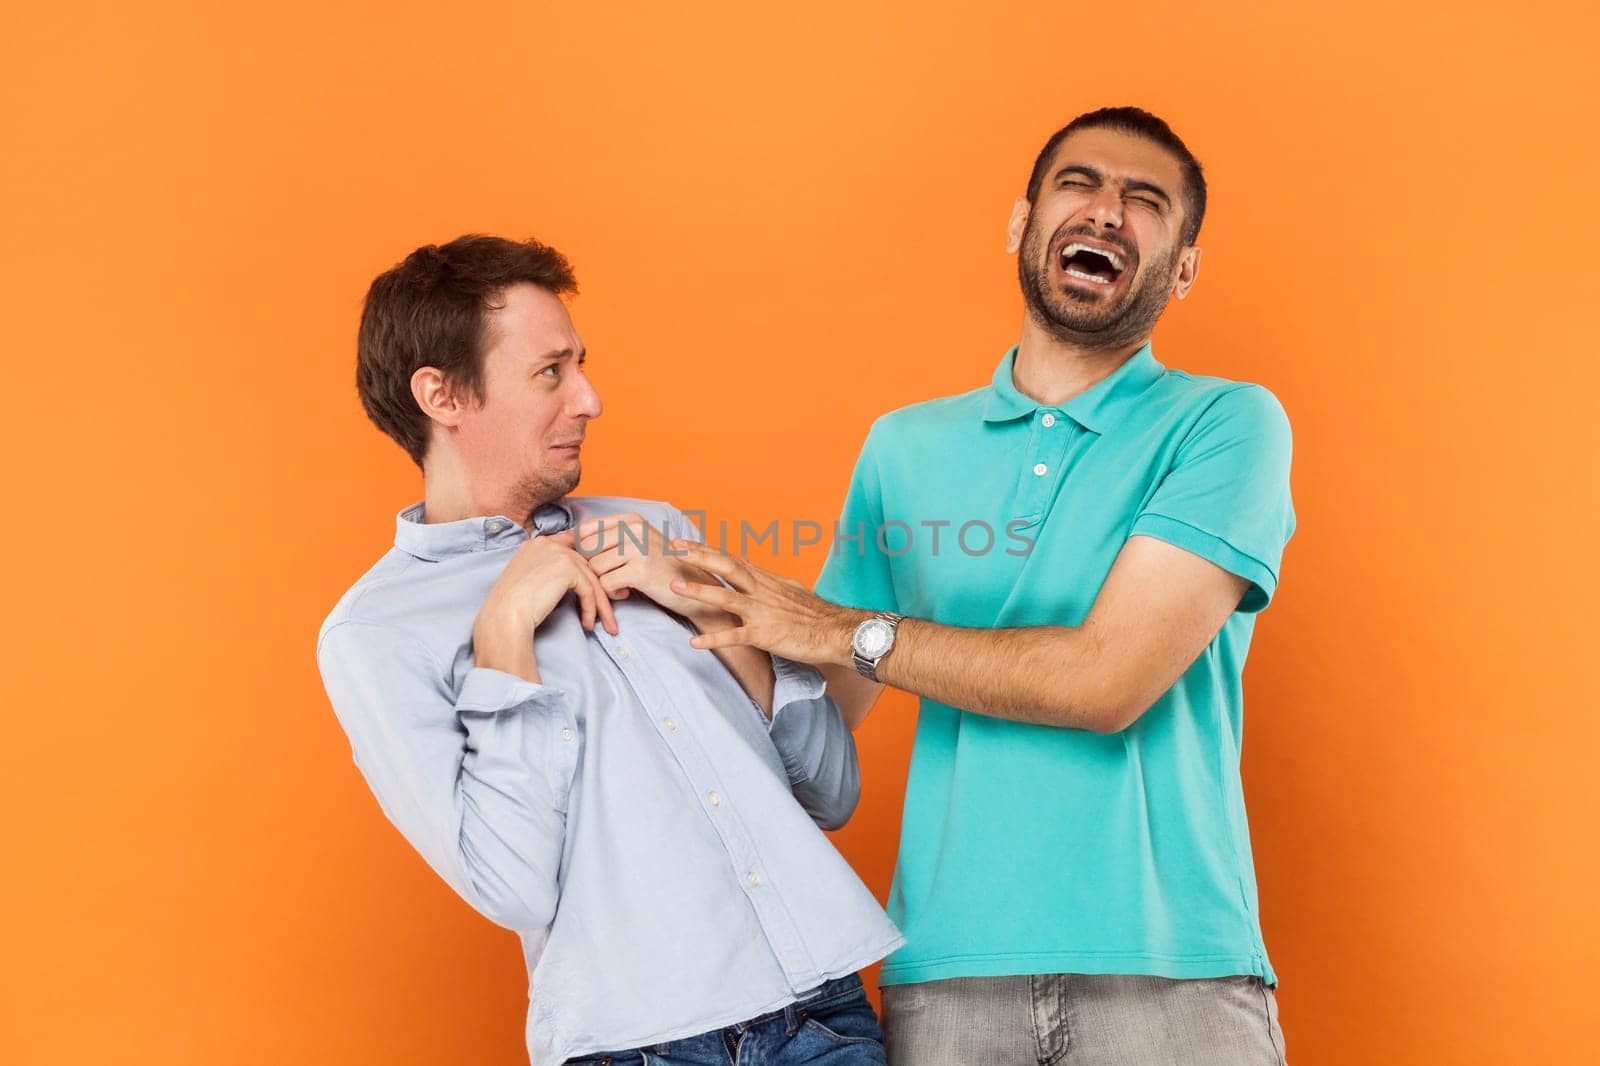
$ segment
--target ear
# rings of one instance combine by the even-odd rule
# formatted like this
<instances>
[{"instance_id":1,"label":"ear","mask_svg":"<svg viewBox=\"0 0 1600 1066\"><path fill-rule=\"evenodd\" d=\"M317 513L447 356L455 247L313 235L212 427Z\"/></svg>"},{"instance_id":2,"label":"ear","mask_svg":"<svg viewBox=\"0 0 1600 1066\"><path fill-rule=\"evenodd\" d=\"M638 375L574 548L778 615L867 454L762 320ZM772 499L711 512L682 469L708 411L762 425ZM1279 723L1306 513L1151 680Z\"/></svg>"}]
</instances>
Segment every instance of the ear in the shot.
<instances>
[{"instance_id":1,"label":"ear","mask_svg":"<svg viewBox=\"0 0 1600 1066\"><path fill-rule=\"evenodd\" d=\"M1174 296L1180 300L1184 299L1196 280L1201 258L1201 249L1197 246L1191 246L1181 256L1172 291Z\"/></svg>"},{"instance_id":2,"label":"ear","mask_svg":"<svg viewBox=\"0 0 1600 1066\"><path fill-rule=\"evenodd\" d=\"M410 380L411 392L421 411L434 422L444 426L454 427L459 423L463 413L463 406L457 399L441 371L434 367L426 366L415 371Z\"/></svg>"},{"instance_id":3,"label":"ear","mask_svg":"<svg viewBox=\"0 0 1600 1066\"><path fill-rule=\"evenodd\" d=\"M1020 250L1023 234L1031 212L1031 206L1025 196L1019 196L1014 204L1007 230L1006 253L1015 254Z\"/></svg>"}]
</instances>

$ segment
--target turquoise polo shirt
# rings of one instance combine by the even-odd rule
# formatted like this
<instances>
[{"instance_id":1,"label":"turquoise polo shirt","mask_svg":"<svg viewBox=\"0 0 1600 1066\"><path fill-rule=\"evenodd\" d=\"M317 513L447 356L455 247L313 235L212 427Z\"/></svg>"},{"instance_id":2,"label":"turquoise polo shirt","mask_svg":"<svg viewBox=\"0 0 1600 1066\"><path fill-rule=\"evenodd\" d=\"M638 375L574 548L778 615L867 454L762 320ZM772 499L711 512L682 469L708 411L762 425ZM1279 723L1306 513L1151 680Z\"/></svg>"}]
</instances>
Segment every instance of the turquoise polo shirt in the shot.
<instances>
[{"instance_id":1,"label":"turquoise polo shirt","mask_svg":"<svg viewBox=\"0 0 1600 1066\"><path fill-rule=\"evenodd\" d=\"M1181 979L1252 973L1276 984L1264 947L1240 773L1242 718L1241 674L1256 617L1276 588L1281 553L1295 526L1289 484L1291 434L1283 409L1267 388L1164 368L1147 345L1099 384L1060 406L1043 406L1019 392L1012 380L1015 347L1004 356L988 387L895 410L874 422L853 475L835 541L816 591L833 602L964 627L1076 626L1084 621L1120 549L1131 535L1154 536L1200 556L1251 582L1237 610L1191 668L1134 725L1114 735L1012 722L921 699L889 911L908 941L883 964L880 981L891 984L959 977L1054 973L1147 974Z\"/></svg>"}]
</instances>

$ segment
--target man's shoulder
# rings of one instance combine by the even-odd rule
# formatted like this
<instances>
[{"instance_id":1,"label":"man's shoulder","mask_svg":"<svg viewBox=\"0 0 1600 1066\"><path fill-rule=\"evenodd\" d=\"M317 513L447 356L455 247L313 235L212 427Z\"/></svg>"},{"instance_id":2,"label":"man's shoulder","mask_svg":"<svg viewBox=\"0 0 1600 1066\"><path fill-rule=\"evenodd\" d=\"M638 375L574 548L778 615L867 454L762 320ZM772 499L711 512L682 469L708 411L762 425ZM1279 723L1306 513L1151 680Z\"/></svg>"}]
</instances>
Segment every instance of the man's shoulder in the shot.
<instances>
[{"instance_id":1,"label":"man's shoulder","mask_svg":"<svg viewBox=\"0 0 1600 1066\"><path fill-rule=\"evenodd\" d=\"M1223 399L1235 405L1275 405L1278 401L1271 389L1263 384L1212 375L1199 375L1174 367L1167 367L1159 386L1174 397L1207 407Z\"/></svg>"},{"instance_id":2,"label":"man's shoulder","mask_svg":"<svg viewBox=\"0 0 1600 1066\"><path fill-rule=\"evenodd\" d=\"M386 594L396 587L407 568L417 560L397 548L390 548L341 595L326 615L319 628L317 645L319 653L329 632L342 626L355 625L370 629L398 629L405 616L405 611L396 612L390 609L392 597Z\"/></svg>"},{"instance_id":3,"label":"man's shoulder","mask_svg":"<svg viewBox=\"0 0 1600 1066\"><path fill-rule=\"evenodd\" d=\"M879 416L872 424L869 437L883 443L894 443L907 438L921 438L954 428L969 429L981 419L989 388L985 386L964 392L921 401L893 409Z\"/></svg>"},{"instance_id":4,"label":"man's shoulder","mask_svg":"<svg viewBox=\"0 0 1600 1066\"><path fill-rule=\"evenodd\" d=\"M1287 427L1287 416L1280 400L1267 386L1254 382L1226 378L1212 375L1195 374L1179 369L1167 368L1158 385L1164 403L1177 411L1187 413L1200 425L1209 427L1224 423L1240 427Z\"/></svg>"}]
</instances>

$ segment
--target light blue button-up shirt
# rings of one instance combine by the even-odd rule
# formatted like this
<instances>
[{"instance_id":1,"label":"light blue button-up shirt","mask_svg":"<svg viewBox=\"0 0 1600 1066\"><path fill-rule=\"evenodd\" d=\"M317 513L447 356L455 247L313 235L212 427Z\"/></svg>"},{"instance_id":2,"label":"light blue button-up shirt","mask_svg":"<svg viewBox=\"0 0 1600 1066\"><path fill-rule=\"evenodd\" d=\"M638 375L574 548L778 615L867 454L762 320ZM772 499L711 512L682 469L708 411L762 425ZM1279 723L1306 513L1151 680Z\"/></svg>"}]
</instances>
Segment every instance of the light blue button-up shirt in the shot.
<instances>
[{"instance_id":1,"label":"light blue button-up shirt","mask_svg":"<svg viewBox=\"0 0 1600 1066\"><path fill-rule=\"evenodd\" d=\"M665 1042L732 1024L791 1003L823 982L879 960L904 940L820 829L842 825L857 804L859 785L854 742L814 668L775 657L774 713L770 723L712 652L691 648L687 623L638 594L613 604L620 634L584 630L569 597L534 633L542 684L474 664L472 623L495 581L529 533L504 515L425 524L420 502L398 513L395 546L343 595L321 627L317 655L324 683L359 768L389 819L440 876L484 916L520 934L531 979L527 1042L533 1066L555 1065L577 1054ZM569 497L536 511L534 536L556 532L587 517L635 511L671 536L699 537L696 527L668 504L623 498Z\"/></svg>"}]
</instances>

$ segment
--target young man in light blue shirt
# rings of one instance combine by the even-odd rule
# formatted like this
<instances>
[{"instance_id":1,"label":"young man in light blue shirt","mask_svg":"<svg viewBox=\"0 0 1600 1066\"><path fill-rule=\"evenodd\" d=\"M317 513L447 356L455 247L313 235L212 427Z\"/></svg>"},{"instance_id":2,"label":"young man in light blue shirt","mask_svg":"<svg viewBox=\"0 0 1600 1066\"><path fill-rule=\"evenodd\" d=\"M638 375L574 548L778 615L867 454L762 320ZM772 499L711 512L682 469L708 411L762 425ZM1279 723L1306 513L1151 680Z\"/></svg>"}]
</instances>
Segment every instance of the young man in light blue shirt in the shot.
<instances>
[{"instance_id":1,"label":"young man in light blue shirt","mask_svg":"<svg viewBox=\"0 0 1600 1066\"><path fill-rule=\"evenodd\" d=\"M852 738L815 668L747 648L695 651L687 637L730 623L726 614L669 592L670 579L707 577L664 548L665 538L694 530L668 503L575 495L586 428L602 406L584 371L585 351L561 297L576 287L565 259L541 243L467 237L420 249L372 283L361 324L356 384L368 414L424 470L424 499L397 514L395 545L338 600L319 632L318 665L357 764L389 819L445 881L484 916L520 934L532 987L525 1039L533 1066L602 1062L617 1066L719 1066L733 1060L781 1065L868 1066L884 1062L880 1031L857 972L904 941L822 831L845 822L860 789Z\"/></svg>"},{"instance_id":2,"label":"young man in light blue shirt","mask_svg":"<svg viewBox=\"0 0 1600 1066\"><path fill-rule=\"evenodd\" d=\"M1004 354L987 387L891 412L873 424L850 485L835 546L813 596L797 585L699 545L688 557L733 587L675 582L674 589L740 617L740 627L693 638L699 648L756 647L821 666L849 721L860 722L885 683L922 697L890 911L909 939L882 967L884 1028L894 1066L1150 1066L1154 1064L1281 1064L1284 1047L1262 933L1239 768L1242 727L1241 675L1256 615L1271 600L1294 519L1289 489L1290 429L1280 404L1265 387L1166 369L1154 356L1149 335L1171 297L1186 297L1198 273L1205 186L1198 162L1164 122L1140 110L1118 107L1082 116L1049 139L1009 220L1026 310L1020 342Z\"/></svg>"}]
</instances>

